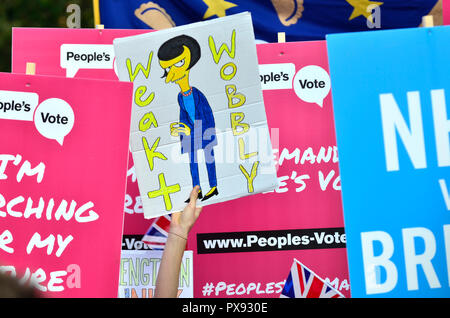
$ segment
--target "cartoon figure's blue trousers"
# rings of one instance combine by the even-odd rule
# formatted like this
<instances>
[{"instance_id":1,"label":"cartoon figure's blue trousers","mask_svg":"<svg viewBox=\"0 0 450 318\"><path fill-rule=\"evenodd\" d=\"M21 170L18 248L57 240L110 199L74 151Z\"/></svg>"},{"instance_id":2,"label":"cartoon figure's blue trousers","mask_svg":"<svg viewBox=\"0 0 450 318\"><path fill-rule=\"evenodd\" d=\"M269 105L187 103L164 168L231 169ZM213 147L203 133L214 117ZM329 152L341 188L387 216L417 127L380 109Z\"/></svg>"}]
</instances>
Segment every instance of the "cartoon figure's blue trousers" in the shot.
<instances>
[{"instance_id":1,"label":"cartoon figure's blue trousers","mask_svg":"<svg viewBox=\"0 0 450 318\"><path fill-rule=\"evenodd\" d=\"M208 174L209 184L211 188L217 186L216 169L215 164L214 151L211 147L210 153L205 153L205 157L207 172ZM197 154L197 150L190 151L190 170L192 178L193 187L200 185L198 165Z\"/></svg>"}]
</instances>

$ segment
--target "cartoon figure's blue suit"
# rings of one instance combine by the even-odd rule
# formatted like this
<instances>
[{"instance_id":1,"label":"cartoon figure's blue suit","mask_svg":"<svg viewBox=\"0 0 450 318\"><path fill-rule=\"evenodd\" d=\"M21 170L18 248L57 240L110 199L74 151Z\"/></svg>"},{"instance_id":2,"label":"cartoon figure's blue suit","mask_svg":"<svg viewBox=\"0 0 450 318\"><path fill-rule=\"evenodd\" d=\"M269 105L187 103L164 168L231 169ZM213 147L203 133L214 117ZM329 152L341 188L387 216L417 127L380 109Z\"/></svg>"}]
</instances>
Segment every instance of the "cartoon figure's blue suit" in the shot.
<instances>
[{"instance_id":1,"label":"cartoon figure's blue suit","mask_svg":"<svg viewBox=\"0 0 450 318\"><path fill-rule=\"evenodd\" d=\"M197 155L197 151L201 149L204 151L210 189L204 197L201 188L198 194L198 198L204 201L218 194L215 161L213 147L217 145L217 141L215 127L215 122L212 110L206 98L202 92L189 84L189 75L191 68L199 61L201 54L200 44L192 37L185 35L180 35L168 40L162 44L158 51L158 56L160 65L164 70L163 77L166 83L174 83L178 85L180 89L178 96L178 102L180 109L180 118L178 123L172 123L170 127L170 134L173 136L179 136L181 143L181 153L189 154L190 162L190 169L193 187L200 186L200 182ZM184 202L190 202L189 198Z\"/></svg>"},{"instance_id":2,"label":"cartoon figure's blue suit","mask_svg":"<svg viewBox=\"0 0 450 318\"><path fill-rule=\"evenodd\" d=\"M180 107L180 117L179 121L189 127L191 132L189 136L180 132L181 153L189 153L190 157L190 169L193 186L200 185L197 157L197 150L202 149L204 150L210 188L217 187L216 171L215 164L214 151L213 147L217 145L215 127L215 123L212 110L205 96L196 87L191 87L191 90L187 92L180 92L178 95L178 103Z\"/></svg>"}]
</instances>

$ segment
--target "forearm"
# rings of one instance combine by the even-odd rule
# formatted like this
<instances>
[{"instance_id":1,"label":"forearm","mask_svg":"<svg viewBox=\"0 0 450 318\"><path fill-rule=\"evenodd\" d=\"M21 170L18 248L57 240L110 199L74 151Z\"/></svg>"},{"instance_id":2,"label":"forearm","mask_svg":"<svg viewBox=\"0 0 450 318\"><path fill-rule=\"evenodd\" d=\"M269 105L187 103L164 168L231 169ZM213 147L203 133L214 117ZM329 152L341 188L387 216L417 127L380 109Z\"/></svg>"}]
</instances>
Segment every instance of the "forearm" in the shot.
<instances>
[{"instance_id":1,"label":"forearm","mask_svg":"<svg viewBox=\"0 0 450 318\"><path fill-rule=\"evenodd\" d=\"M164 298L175 298L178 294L178 290L180 270L182 260L186 245L189 232L201 212L202 207L196 207L196 202L200 188L199 186L195 186L190 195L190 199L189 203L182 212L175 212L171 214L171 223L168 235L157 278L155 292L155 297Z\"/></svg>"},{"instance_id":2,"label":"forearm","mask_svg":"<svg viewBox=\"0 0 450 318\"><path fill-rule=\"evenodd\" d=\"M169 233L159 270L156 283L155 294L155 298L173 298L177 297L178 291L180 268L187 241L183 238L172 233Z\"/></svg>"}]
</instances>

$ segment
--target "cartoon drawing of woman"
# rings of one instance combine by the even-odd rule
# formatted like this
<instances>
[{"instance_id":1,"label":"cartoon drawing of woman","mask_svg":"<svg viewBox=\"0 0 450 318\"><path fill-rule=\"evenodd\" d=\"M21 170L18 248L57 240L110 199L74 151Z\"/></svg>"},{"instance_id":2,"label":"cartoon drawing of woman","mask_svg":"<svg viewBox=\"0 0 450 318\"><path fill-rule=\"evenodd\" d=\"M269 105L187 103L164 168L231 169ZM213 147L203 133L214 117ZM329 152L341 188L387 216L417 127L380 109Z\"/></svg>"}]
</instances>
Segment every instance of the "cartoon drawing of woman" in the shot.
<instances>
[{"instance_id":1,"label":"cartoon drawing of woman","mask_svg":"<svg viewBox=\"0 0 450 318\"><path fill-rule=\"evenodd\" d=\"M213 147L217 145L217 141L215 127L215 122L212 110L204 94L198 88L189 85L189 75L190 69L199 61L201 54L200 44L192 37L185 35L180 35L169 40L162 44L158 51L158 56L160 65L165 71L163 77L166 83L176 83L180 88L180 92L178 95L178 103L180 108L179 121L171 124L171 136L180 136L181 148L181 153L188 153L190 161L190 170L192 178L192 186L200 185L197 155L198 149L204 149L206 165L209 180L210 190L203 196L201 188L198 197L204 201L218 194L214 151ZM184 202L190 202L189 198Z\"/></svg>"}]
</instances>

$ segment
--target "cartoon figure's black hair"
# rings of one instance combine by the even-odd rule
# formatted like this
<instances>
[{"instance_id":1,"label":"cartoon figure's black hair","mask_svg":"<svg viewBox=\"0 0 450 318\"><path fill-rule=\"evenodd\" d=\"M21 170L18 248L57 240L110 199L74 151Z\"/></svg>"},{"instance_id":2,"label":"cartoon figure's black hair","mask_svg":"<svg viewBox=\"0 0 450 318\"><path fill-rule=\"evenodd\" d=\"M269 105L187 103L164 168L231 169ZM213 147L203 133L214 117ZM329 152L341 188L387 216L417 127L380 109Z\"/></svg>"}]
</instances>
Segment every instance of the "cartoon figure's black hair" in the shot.
<instances>
[{"instance_id":1,"label":"cartoon figure's black hair","mask_svg":"<svg viewBox=\"0 0 450 318\"><path fill-rule=\"evenodd\" d=\"M200 58L201 54L200 44L193 38L189 36L185 35L180 35L169 40L162 44L158 51L158 57L160 60L167 61L172 59L182 54L184 49L183 46L185 46L189 48L191 54L191 58L188 70L196 64ZM164 72L163 78L167 76L167 71Z\"/></svg>"}]
</instances>

